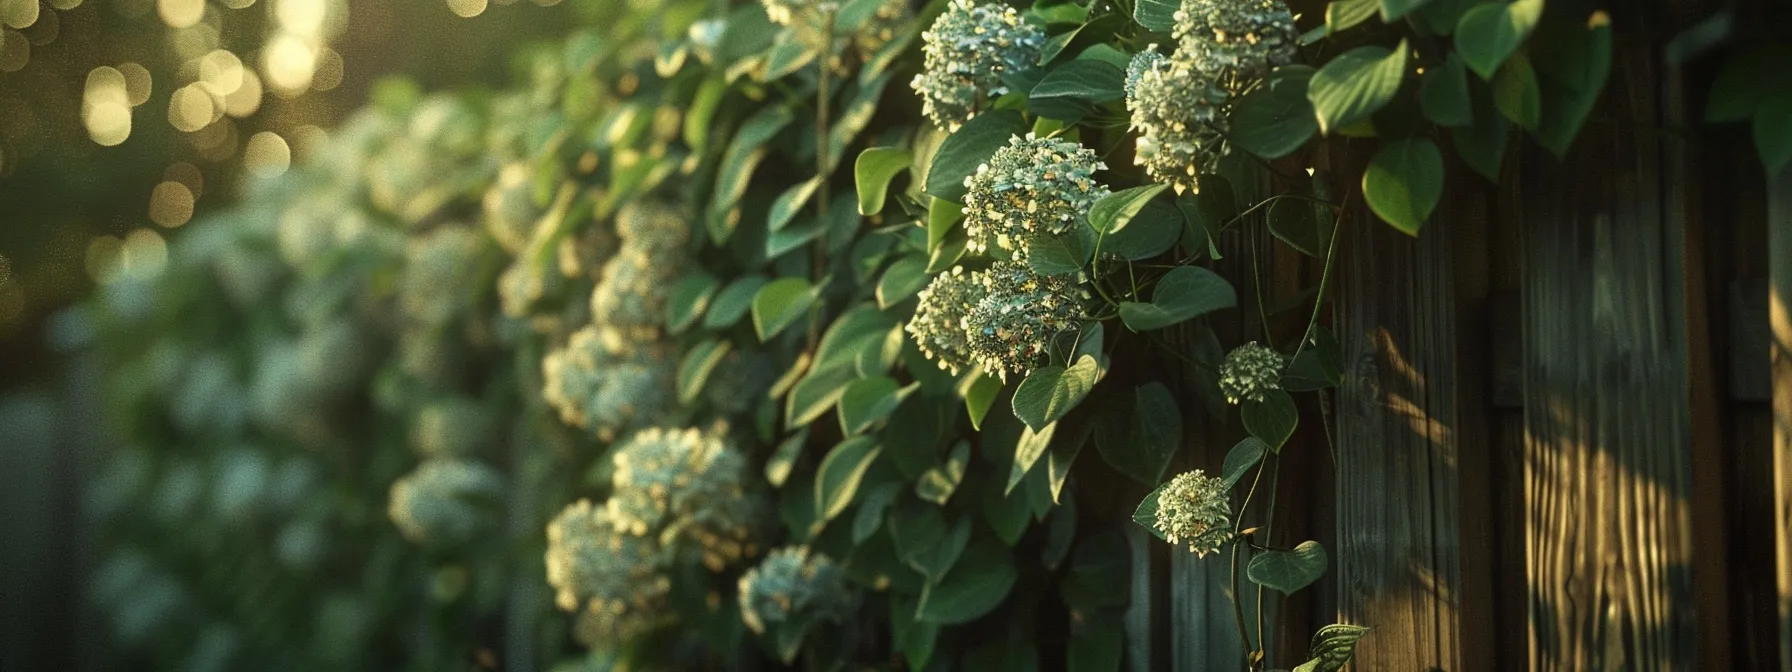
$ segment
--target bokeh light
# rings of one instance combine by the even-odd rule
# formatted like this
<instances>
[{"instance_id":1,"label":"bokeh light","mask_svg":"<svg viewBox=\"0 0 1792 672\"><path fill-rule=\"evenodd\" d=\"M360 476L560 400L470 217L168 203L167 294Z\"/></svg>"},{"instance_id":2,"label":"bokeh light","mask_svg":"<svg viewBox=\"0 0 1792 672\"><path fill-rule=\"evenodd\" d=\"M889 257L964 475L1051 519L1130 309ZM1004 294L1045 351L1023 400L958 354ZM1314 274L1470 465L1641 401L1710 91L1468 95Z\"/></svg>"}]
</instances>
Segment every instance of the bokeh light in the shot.
<instances>
[{"instance_id":1,"label":"bokeh light","mask_svg":"<svg viewBox=\"0 0 1792 672\"><path fill-rule=\"evenodd\" d=\"M0 23L8 27L21 30L31 26L39 20L40 12L38 0L0 0Z\"/></svg>"},{"instance_id":2,"label":"bokeh light","mask_svg":"<svg viewBox=\"0 0 1792 672\"><path fill-rule=\"evenodd\" d=\"M173 28L184 28L195 25L203 18L206 6L205 0L157 0L157 13L164 23Z\"/></svg>"},{"instance_id":3,"label":"bokeh light","mask_svg":"<svg viewBox=\"0 0 1792 672\"><path fill-rule=\"evenodd\" d=\"M447 4L452 12L461 17L466 18L477 16L485 11L488 5L487 0L447 0Z\"/></svg>"},{"instance_id":4,"label":"bokeh light","mask_svg":"<svg viewBox=\"0 0 1792 672\"><path fill-rule=\"evenodd\" d=\"M31 50L29 41L23 34L9 28L0 29L0 72L14 72L20 70L29 62Z\"/></svg>"},{"instance_id":5,"label":"bokeh light","mask_svg":"<svg viewBox=\"0 0 1792 672\"><path fill-rule=\"evenodd\" d=\"M149 216L152 221L163 227L174 228L185 224L192 218L195 205L195 194L183 183L171 181L165 181L160 183L153 189L149 209Z\"/></svg>"},{"instance_id":6,"label":"bokeh light","mask_svg":"<svg viewBox=\"0 0 1792 672\"><path fill-rule=\"evenodd\" d=\"M314 48L297 35L283 34L274 38L263 51L263 70L271 87L275 92L289 96L304 92L310 87L317 65L317 54Z\"/></svg>"},{"instance_id":7,"label":"bokeh light","mask_svg":"<svg viewBox=\"0 0 1792 672\"><path fill-rule=\"evenodd\" d=\"M202 85L196 83L184 86L174 92L170 100L169 115L170 122L176 129L189 133L201 130L215 120L219 111L214 103L212 95L205 90Z\"/></svg>"},{"instance_id":8,"label":"bokeh light","mask_svg":"<svg viewBox=\"0 0 1792 672\"><path fill-rule=\"evenodd\" d=\"M247 144L244 154L244 165L249 172L258 177L275 177L285 172L291 164L291 151L286 141L279 135L270 131L262 131L251 137Z\"/></svg>"},{"instance_id":9,"label":"bokeh light","mask_svg":"<svg viewBox=\"0 0 1792 672\"><path fill-rule=\"evenodd\" d=\"M130 99L127 89L127 78L119 69L108 66L101 66L90 71L86 79L82 105L83 122L91 139L99 145L109 147L121 144L129 137L132 127Z\"/></svg>"},{"instance_id":10,"label":"bokeh light","mask_svg":"<svg viewBox=\"0 0 1792 672\"><path fill-rule=\"evenodd\" d=\"M153 88L152 76L146 67L134 62L126 62L117 67L125 79L125 87L129 104L134 107L144 104L151 95Z\"/></svg>"},{"instance_id":11,"label":"bokeh light","mask_svg":"<svg viewBox=\"0 0 1792 672\"><path fill-rule=\"evenodd\" d=\"M164 172L163 181L177 182L185 186L196 197L204 193L204 177L202 172L193 164L185 162L178 162L167 167Z\"/></svg>"}]
</instances>

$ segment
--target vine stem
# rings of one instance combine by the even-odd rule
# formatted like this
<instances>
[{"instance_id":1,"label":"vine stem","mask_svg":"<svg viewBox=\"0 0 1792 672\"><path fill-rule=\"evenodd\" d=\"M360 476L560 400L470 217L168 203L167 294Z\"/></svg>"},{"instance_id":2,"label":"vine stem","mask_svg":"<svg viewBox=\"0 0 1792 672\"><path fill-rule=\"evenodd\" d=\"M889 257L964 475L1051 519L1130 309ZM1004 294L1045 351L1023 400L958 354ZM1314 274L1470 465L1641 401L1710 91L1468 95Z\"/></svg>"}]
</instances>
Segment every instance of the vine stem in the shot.
<instances>
[{"instance_id":1,"label":"vine stem","mask_svg":"<svg viewBox=\"0 0 1792 672\"><path fill-rule=\"evenodd\" d=\"M1250 633L1243 611L1242 594L1238 573L1238 563L1240 550L1244 543L1234 539L1231 556L1231 581L1233 609L1240 638L1246 653L1247 668L1254 668L1260 650L1251 642ZM1234 535L1238 536L1244 529L1244 512L1247 511L1261 482L1265 468L1263 464L1259 463L1253 478L1252 484L1239 508L1239 512L1235 520Z\"/></svg>"},{"instance_id":2,"label":"vine stem","mask_svg":"<svg viewBox=\"0 0 1792 672\"><path fill-rule=\"evenodd\" d=\"M1320 281L1315 297L1315 303L1304 332L1290 361L1299 356L1310 340L1323 305L1334 265L1338 242L1342 234L1342 228L1350 199L1351 193L1347 192L1343 203L1337 209L1331 239L1329 243Z\"/></svg>"}]
</instances>

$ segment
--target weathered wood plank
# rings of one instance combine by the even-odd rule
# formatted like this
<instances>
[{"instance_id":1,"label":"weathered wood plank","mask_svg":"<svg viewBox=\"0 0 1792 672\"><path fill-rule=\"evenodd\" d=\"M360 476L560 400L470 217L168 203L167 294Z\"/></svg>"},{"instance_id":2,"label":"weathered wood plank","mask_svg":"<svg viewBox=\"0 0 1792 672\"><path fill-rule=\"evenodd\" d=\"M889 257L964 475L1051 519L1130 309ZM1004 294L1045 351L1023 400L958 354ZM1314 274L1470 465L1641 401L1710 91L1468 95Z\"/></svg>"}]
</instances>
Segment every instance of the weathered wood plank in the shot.
<instances>
[{"instance_id":1,"label":"weathered wood plank","mask_svg":"<svg viewBox=\"0 0 1792 672\"><path fill-rule=\"evenodd\" d=\"M1460 564L1456 320L1452 259L1453 228L1445 223L1429 227L1416 239L1400 234L1363 211L1345 229L1338 289L1337 328L1346 364L1345 379L1337 394L1337 567L1340 621L1373 626L1373 635L1359 642L1355 660L1360 669L1461 670L1464 664L1459 629L1461 588Z\"/></svg>"},{"instance_id":2,"label":"weathered wood plank","mask_svg":"<svg viewBox=\"0 0 1792 672\"><path fill-rule=\"evenodd\" d=\"M1589 128L1568 160L1561 164L1526 147L1521 178L1525 274L1524 315L1527 580L1529 589L1529 668L1535 670L1693 670L1698 659L1689 492L1692 478L1681 279L1664 205L1660 139L1649 131L1658 122L1657 77L1648 45L1626 44L1616 60L1607 100L1613 124Z\"/></svg>"},{"instance_id":3,"label":"weathered wood plank","mask_svg":"<svg viewBox=\"0 0 1792 672\"><path fill-rule=\"evenodd\" d=\"M1792 669L1792 171L1783 171L1770 187L1768 220L1769 234L1770 301L1769 316L1772 333L1771 365L1773 388L1773 466L1775 477L1774 527L1778 551L1776 557L1778 605L1780 670Z\"/></svg>"}]
</instances>

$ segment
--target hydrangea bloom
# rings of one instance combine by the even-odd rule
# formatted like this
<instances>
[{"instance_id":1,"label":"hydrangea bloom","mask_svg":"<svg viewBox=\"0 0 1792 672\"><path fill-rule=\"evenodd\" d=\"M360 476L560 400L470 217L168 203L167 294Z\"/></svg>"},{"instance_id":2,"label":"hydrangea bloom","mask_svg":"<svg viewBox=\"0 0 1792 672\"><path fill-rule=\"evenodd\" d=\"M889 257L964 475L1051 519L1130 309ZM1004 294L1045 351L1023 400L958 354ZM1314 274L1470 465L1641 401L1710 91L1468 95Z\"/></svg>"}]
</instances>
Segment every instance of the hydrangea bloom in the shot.
<instances>
[{"instance_id":1,"label":"hydrangea bloom","mask_svg":"<svg viewBox=\"0 0 1792 672\"><path fill-rule=\"evenodd\" d=\"M1178 192L1199 192L1198 175L1202 172L1213 172L1218 158L1226 152L1222 132L1226 120L1221 108L1227 97L1226 91L1214 83L1209 75L1199 71L1179 54L1168 58L1135 58L1132 64L1138 72L1126 101L1131 114L1131 128L1137 132L1135 162L1157 181L1170 184Z\"/></svg>"},{"instance_id":2,"label":"hydrangea bloom","mask_svg":"<svg viewBox=\"0 0 1792 672\"><path fill-rule=\"evenodd\" d=\"M660 572L661 550L655 538L627 534L607 507L594 507L589 500L581 500L565 508L547 527L548 543L545 558L548 582L556 591L556 603L562 610L581 613L576 632L583 643L594 644L627 640L653 630L671 620L667 600L670 587L668 578Z\"/></svg>"},{"instance_id":3,"label":"hydrangea bloom","mask_svg":"<svg viewBox=\"0 0 1792 672\"><path fill-rule=\"evenodd\" d=\"M426 325L444 325L471 311L474 300L481 293L476 283L477 275L471 271L477 268L482 245L480 237L467 227L446 226L409 239L406 254L406 262L399 280L398 299L401 312L408 318Z\"/></svg>"},{"instance_id":4,"label":"hydrangea bloom","mask_svg":"<svg viewBox=\"0 0 1792 672\"><path fill-rule=\"evenodd\" d=\"M844 571L824 555L811 552L805 545L774 550L761 563L740 577L738 591L741 619L754 633L761 634L787 627L797 628L797 634L778 637L781 642L799 643L802 638L801 634L818 622L844 620L856 606ZM793 649L781 652L788 659L794 653Z\"/></svg>"},{"instance_id":5,"label":"hydrangea bloom","mask_svg":"<svg viewBox=\"0 0 1792 672\"><path fill-rule=\"evenodd\" d=\"M919 291L917 309L904 329L911 335L922 354L930 360L936 360L940 368L956 374L973 363L969 340L963 321L986 294L984 287L977 280L974 273L966 273L962 266L954 266L949 272L936 275L927 287Z\"/></svg>"},{"instance_id":6,"label":"hydrangea bloom","mask_svg":"<svg viewBox=\"0 0 1792 672\"><path fill-rule=\"evenodd\" d=\"M983 288L982 297L962 320L971 359L985 371L1006 379L1009 374L1027 375L1044 360L1051 340L1059 334L1080 329L1088 318L1084 306L1088 296L1078 277L1067 275L1039 276L1022 263L997 262L989 270L973 274L974 280Z\"/></svg>"},{"instance_id":7,"label":"hydrangea bloom","mask_svg":"<svg viewBox=\"0 0 1792 672\"><path fill-rule=\"evenodd\" d=\"M1207 476L1199 469L1176 476L1158 495L1155 527L1171 544L1186 544L1189 550L1199 556L1217 552L1232 539L1230 507L1224 480Z\"/></svg>"},{"instance_id":8,"label":"hydrangea bloom","mask_svg":"<svg viewBox=\"0 0 1792 672\"><path fill-rule=\"evenodd\" d=\"M964 225L972 252L985 252L991 245L1016 252L1016 257L1024 259L1033 236L1065 234L1085 220L1090 207L1109 192L1107 187L1090 178L1094 172L1107 169L1092 150L1072 141L1038 137L1029 132L1026 137L1012 136L1007 146L1000 148L966 180Z\"/></svg>"},{"instance_id":9,"label":"hydrangea bloom","mask_svg":"<svg viewBox=\"0 0 1792 672\"><path fill-rule=\"evenodd\" d=\"M1262 401L1267 392L1281 389L1280 378L1286 360L1284 356L1272 349L1252 341L1236 348L1229 353L1221 365L1219 373L1219 386L1230 404L1238 404L1245 400Z\"/></svg>"},{"instance_id":10,"label":"hydrangea bloom","mask_svg":"<svg viewBox=\"0 0 1792 672\"><path fill-rule=\"evenodd\" d=\"M387 515L406 537L415 542L442 545L458 545L466 542L492 522L504 492L504 480L500 474L480 463L454 458L438 458L423 462L413 471L392 484Z\"/></svg>"},{"instance_id":11,"label":"hydrangea bloom","mask_svg":"<svg viewBox=\"0 0 1792 672\"><path fill-rule=\"evenodd\" d=\"M677 367L676 354L669 345L656 342L636 343L609 329L588 326L574 333L565 348L550 351L542 361L544 381L543 396L567 424L591 429L601 437L611 437L631 427L651 424L663 416L675 403L674 381Z\"/></svg>"},{"instance_id":12,"label":"hydrangea bloom","mask_svg":"<svg viewBox=\"0 0 1792 672\"><path fill-rule=\"evenodd\" d=\"M1221 79L1246 80L1261 77L1274 67L1290 63L1295 57L1299 43L1299 34L1290 11L1281 0L1183 0L1176 14L1173 35L1177 39L1181 53L1200 71Z\"/></svg>"},{"instance_id":13,"label":"hydrangea bloom","mask_svg":"<svg viewBox=\"0 0 1792 672\"><path fill-rule=\"evenodd\" d=\"M924 71L911 82L911 87L923 97L923 113L942 129L953 130L973 116L984 102L1008 93L1001 76L1008 71L1030 69L1037 60L1045 36L1040 30L1026 23L1013 8L997 4L979 5L969 0L953 0L942 15L923 34Z\"/></svg>"},{"instance_id":14,"label":"hydrangea bloom","mask_svg":"<svg viewBox=\"0 0 1792 672\"><path fill-rule=\"evenodd\" d=\"M658 534L665 545L683 537L695 542L708 566L718 570L729 562L752 553L755 534L769 507L747 487L751 473L746 458L723 439L720 431L708 434L695 429L675 430L652 428L639 432L613 450L612 496L608 503L618 527L634 535Z\"/></svg>"},{"instance_id":15,"label":"hydrangea bloom","mask_svg":"<svg viewBox=\"0 0 1792 672\"><path fill-rule=\"evenodd\" d=\"M616 229L621 241L621 250L603 266L602 278L591 295L592 322L620 330L637 339L650 339L658 334L658 326L663 318L663 306L674 280L684 269L688 261L684 249L690 235L689 222L670 207L637 203L624 208L617 216Z\"/></svg>"},{"instance_id":16,"label":"hydrangea bloom","mask_svg":"<svg viewBox=\"0 0 1792 672\"><path fill-rule=\"evenodd\" d=\"M1158 44L1149 44L1145 50L1135 54L1129 62L1123 86L1123 90L1128 100L1133 98L1139 81L1146 71L1156 68L1166 60L1166 56L1157 51Z\"/></svg>"}]
</instances>

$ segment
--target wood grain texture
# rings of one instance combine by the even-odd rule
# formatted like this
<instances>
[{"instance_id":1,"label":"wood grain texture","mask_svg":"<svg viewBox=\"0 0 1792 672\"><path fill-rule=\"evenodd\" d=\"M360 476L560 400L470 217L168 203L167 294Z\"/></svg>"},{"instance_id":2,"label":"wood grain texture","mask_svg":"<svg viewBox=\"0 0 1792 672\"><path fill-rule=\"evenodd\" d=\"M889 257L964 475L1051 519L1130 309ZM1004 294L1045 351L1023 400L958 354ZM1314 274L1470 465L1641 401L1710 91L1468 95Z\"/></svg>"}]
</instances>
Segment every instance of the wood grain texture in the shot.
<instances>
[{"instance_id":1,"label":"wood grain texture","mask_svg":"<svg viewBox=\"0 0 1792 672\"><path fill-rule=\"evenodd\" d=\"M1792 171L1783 171L1770 187L1768 220L1770 285L1769 314L1772 336L1770 359L1773 388L1772 412L1773 420L1773 468L1775 476L1774 528L1778 551L1776 555L1780 670L1792 669L1792 302L1792 236Z\"/></svg>"},{"instance_id":2,"label":"wood grain texture","mask_svg":"<svg viewBox=\"0 0 1792 672\"><path fill-rule=\"evenodd\" d=\"M1345 379L1337 395L1336 570L1338 574L1340 622L1373 626L1373 635L1360 641L1354 663L1364 670L1461 670L1464 664L1459 629L1461 589L1456 336L1451 226L1431 226L1417 240L1393 230L1364 212L1345 228L1338 289L1337 330L1346 363Z\"/></svg>"},{"instance_id":3,"label":"wood grain texture","mask_svg":"<svg viewBox=\"0 0 1792 672\"><path fill-rule=\"evenodd\" d=\"M1680 262L1665 203L1660 139L1646 130L1658 124L1657 77L1647 45L1622 45L1605 98L1613 124L1587 128L1571 156L1561 164L1527 147L1515 198L1522 206L1524 282L1526 574L1528 589L1530 670L1685 670L1697 667L1696 597L1693 590L1692 469Z\"/></svg>"}]
</instances>

